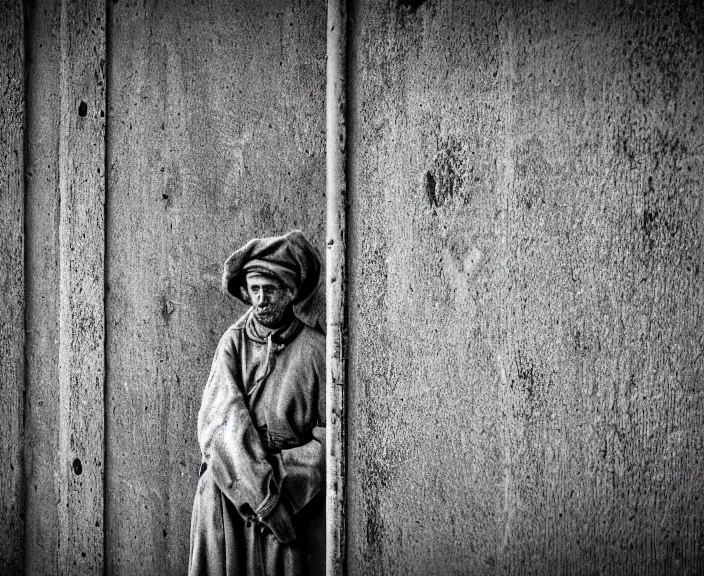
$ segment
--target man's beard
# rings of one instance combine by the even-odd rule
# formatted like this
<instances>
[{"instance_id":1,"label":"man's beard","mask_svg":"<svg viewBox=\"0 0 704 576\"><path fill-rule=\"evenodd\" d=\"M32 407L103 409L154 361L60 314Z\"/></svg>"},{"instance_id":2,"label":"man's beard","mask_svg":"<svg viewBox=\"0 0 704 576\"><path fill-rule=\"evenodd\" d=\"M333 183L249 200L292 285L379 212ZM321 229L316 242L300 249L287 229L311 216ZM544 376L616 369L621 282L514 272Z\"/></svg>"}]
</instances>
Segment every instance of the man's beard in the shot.
<instances>
[{"instance_id":1,"label":"man's beard","mask_svg":"<svg viewBox=\"0 0 704 576\"><path fill-rule=\"evenodd\" d=\"M270 307L263 310L256 308L254 310L254 315L258 322L268 328L277 328L283 325L286 319L286 310L284 310Z\"/></svg>"}]
</instances>

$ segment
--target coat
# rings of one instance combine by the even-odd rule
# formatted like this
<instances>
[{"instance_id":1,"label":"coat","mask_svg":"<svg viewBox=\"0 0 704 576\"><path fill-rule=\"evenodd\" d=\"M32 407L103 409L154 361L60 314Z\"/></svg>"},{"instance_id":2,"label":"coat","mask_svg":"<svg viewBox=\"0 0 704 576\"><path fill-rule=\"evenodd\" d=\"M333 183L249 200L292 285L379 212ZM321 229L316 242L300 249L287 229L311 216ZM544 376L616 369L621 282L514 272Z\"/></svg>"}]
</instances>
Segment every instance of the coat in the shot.
<instances>
[{"instance_id":1,"label":"coat","mask_svg":"<svg viewBox=\"0 0 704 576\"><path fill-rule=\"evenodd\" d=\"M198 416L198 436L202 458L191 523L189 576L311 576L324 573L325 507L325 336L296 319L283 329L267 336L250 311L225 332L218 345Z\"/></svg>"}]
</instances>

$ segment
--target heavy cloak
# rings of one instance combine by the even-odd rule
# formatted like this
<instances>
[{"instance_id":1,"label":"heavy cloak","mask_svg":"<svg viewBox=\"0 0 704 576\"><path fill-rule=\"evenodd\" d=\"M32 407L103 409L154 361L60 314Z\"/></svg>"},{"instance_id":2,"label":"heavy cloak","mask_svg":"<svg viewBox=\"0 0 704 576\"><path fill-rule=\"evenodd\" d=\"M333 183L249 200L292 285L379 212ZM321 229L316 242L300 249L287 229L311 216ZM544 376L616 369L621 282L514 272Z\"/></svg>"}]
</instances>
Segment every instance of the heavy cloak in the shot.
<instances>
[{"instance_id":1,"label":"heavy cloak","mask_svg":"<svg viewBox=\"0 0 704 576\"><path fill-rule=\"evenodd\" d=\"M192 516L189 576L285 576L316 574L324 558L324 532L325 432L324 425L325 339L321 334L297 321L292 329L270 348L267 342L258 342L248 336L247 324L254 320L249 313L226 332L219 343L199 414L198 433L203 459Z\"/></svg>"},{"instance_id":2,"label":"heavy cloak","mask_svg":"<svg viewBox=\"0 0 704 576\"><path fill-rule=\"evenodd\" d=\"M198 438L202 454L202 464L192 513L189 576L311 576L324 573L325 509L325 337L295 316L285 325L273 332L260 325L250 309L220 340L204 392L198 419ZM238 298L242 271L246 263L259 258L261 262L288 265L295 273L296 286L317 286L320 261L301 233L296 231L286 236L252 241L231 256L225 264L224 287ZM300 297L309 299L312 287L299 291Z\"/></svg>"}]
</instances>

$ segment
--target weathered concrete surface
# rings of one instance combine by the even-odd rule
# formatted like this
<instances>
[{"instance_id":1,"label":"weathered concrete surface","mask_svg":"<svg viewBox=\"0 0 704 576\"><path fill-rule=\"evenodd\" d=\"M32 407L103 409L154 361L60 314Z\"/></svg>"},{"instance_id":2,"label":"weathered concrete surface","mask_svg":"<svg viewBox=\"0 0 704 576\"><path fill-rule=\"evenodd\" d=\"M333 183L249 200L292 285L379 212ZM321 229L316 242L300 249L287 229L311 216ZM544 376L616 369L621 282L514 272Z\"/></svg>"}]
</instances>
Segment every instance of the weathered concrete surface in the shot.
<instances>
[{"instance_id":1,"label":"weathered concrete surface","mask_svg":"<svg viewBox=\"0 0 704 576\"><path fill-rule=\"evenodd\" d=\"M59 146L59 347L58 370L59 404L59 452L57 473L59 478L58 549L58 575L102 576L104 569L104 458L105 334L104 289L105 281L105 207L106 21L106 0L61 0L61 50Z\"/></svg>"},{"instance_id":2,"label":"weathered concrete surface","mask_svg":"<svg viewBox=\"0 0 704 576\"><path fill-rule=\"evenodd\" d=\"M29 576L58 574L58 519L60 503L59 461L58 313L59 283L59 183L58 174L60 78L60 0L37 0L27 6L27 45L26 90L27 121L25 229L26 233L25 267L26 313L26 363L25 442L26 530L24 539L25 559L25 573Z\"/></svg>"},{"instance_id":3,"label":"weathered concrete surface","mask_svg":"<svg viewBox=\"0 0 704 576\"><path fill-rule=\"evenodd\" d=\"M5 0L0 4L0 43L4 56L0 62L0 311L0 568L0 575L13 575L22 570L24 521L23 444L24 348L25 344L24 323L25 298L24 289L24 137L25 132L23 11L21 2Z\"/></svg>"},{"instance_id":4,"label":"weathered concrete surface","mask_svg":"<svg viewBox=\"0 0 704 576\"><path fill-rule=\"evenodd\" d=\"M702 574L704 568L703 397L701 387L704 348L702 191L704 184L704 25L701 3L628 1L378 2L354 2L350 88L350 363L348 515L349 574Z\"/></svg>"},{"instance_id":5,"label":"weathered concrete surface","mask_svg":"<svg viewBox=\"0 0 704 576\"><path fill-rule=\"evenodd\" d=\"M188 559L190 516L198 475L199 451L196 435L197 412L215 348L222 333L245 310L219 292L223 262L230 252L253 236L270 235L301 227L324 254L325 121L325 2L149 2L110 2L109 28L107 256L106 535L106 572L111 575L156 574L185 574Z\"/></svg>"}]
</instances>

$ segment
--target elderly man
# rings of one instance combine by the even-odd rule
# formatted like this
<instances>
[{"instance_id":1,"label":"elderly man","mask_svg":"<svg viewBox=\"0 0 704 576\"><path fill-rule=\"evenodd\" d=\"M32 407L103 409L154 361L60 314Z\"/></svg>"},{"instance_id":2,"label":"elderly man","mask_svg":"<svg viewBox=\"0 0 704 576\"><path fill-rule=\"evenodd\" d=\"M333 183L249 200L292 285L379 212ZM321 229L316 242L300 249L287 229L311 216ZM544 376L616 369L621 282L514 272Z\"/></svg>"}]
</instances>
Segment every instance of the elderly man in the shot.
<instances>
[{"instance_id":1,"label":"elderly man","mask_svg":"<svg viewBox=\"0 0 704 576\"><path fill-rule=\"evenodd\" d=\"M198 437L203 457L192 517L189 576L278 575L284 576L311 575L324 572L325 384L325 339L305 313L317 289L320 275L320 261L316 251L299 230L283 236L251 240L226 260L222 288L252 307L225 332L218 345L198 416Z\"/></svg>"}]
</instances>

